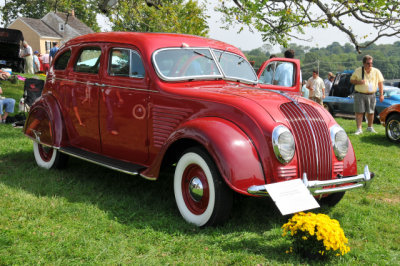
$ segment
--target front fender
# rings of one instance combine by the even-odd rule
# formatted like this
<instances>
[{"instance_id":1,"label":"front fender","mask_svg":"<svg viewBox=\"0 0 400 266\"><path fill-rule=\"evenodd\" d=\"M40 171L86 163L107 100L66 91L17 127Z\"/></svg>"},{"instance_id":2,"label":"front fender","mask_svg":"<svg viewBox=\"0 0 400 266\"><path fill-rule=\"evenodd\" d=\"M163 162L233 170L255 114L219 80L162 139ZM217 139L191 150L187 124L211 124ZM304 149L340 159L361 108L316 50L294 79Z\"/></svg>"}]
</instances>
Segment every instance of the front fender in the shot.
<instances>
[{"instance_id":1,"label":"front fender","mask_svg":"<svg viewBox=\"0 0 400 266\"><path fill-rule=\"evenodd\" d=\"M252 185L259 184L265 184L265 180L261 163L256 149L250 138L237 126L231 122L220 118L212 117L205 117L189 121L180 126L168 139L161 153L164 157L166 150L176 142L183 139L191 139L202 145L209 153L212 157L218 168L222 177L229 186L234 190L240 193L248 195L247 188ZM151 168L156 167L154 164L145 172L149 173L152 172Z\"/></svg>"},{"instance_id":2,"label":"front fender","mask_svg":"<svg viewBox=\"0 0 400 266\"><path fill-rule=\"evenodd\" d=\"M65 139L66 135L65 129L63 126L63 122L61 112L58 104L55 98L50 94L44 94L39 100L35 102L31 108L26 121L23 131L25 135L34 140L47 145L55 147L60 147Z\"/></svg>"}]
</instances>

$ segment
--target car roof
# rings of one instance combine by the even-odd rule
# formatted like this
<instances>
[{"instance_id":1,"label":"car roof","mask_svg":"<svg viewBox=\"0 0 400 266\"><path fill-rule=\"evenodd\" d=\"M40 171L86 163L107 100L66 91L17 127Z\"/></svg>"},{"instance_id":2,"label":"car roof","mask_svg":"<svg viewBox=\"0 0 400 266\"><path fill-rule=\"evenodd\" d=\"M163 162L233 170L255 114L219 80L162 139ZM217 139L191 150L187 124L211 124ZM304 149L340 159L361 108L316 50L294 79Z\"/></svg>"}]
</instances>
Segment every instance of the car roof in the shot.
<instances>
[{"instance_id":1,"label":"car roof","mask_svg":"<svg viewBox=\"0 0 400 266\"><path fill-rule=\"evenodd\" d=\"M229 44L216 40L198 36L182 34L166 33L153 33L131 32L104 32L100 33L96 33L84 35L75 38L68 41L64 46L74 45L82 43L93 43L105 42L125 44L133 44L141 50L146 51L150 54L156 50L161 48L172 47L207 47L224 50L244 56L242 52L237 48Z\"/></svg>"}]
</instances>

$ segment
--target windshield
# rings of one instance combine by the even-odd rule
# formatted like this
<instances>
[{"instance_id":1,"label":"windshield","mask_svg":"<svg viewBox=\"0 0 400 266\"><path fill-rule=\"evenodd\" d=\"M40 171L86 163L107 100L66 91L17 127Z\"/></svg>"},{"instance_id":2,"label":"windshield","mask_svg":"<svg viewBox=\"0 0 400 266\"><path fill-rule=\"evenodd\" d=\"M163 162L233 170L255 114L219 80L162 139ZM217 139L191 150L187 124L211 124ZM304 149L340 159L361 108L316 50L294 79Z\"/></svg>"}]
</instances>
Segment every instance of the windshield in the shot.
<instances>
[{"instance_id":1,"label":"windshield","mask_svg":"<svg viewBox=\"0 0 400 266\"><path fill-rule=\"evenodd\" d=\"M238 55L218 50L211 50L208 48L169 48L156 51L153 56L153 61L157 72L160 77L165 80L187 80L224 78L250 82L253 83L257 82L257 78L253 69L246 59Z\"/></svg>"}]
</instances>

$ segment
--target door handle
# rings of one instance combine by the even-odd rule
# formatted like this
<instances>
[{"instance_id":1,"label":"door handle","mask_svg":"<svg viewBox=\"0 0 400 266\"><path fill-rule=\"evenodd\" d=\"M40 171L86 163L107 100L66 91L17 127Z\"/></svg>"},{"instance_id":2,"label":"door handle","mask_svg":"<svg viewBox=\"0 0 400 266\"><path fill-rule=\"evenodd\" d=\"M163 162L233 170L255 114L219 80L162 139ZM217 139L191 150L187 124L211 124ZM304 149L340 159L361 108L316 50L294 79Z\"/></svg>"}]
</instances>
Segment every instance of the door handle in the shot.
<instances>
[{"instance_id":1,"label":"door handle","mask_svg":"<svg viewBox=\"0 0 400 266\"><path fill-rule=\"evenodd\" d=\"M105 84L95 83L93 84L100 87L105 87L106 85Z\"/></svg>"}]
</instances>

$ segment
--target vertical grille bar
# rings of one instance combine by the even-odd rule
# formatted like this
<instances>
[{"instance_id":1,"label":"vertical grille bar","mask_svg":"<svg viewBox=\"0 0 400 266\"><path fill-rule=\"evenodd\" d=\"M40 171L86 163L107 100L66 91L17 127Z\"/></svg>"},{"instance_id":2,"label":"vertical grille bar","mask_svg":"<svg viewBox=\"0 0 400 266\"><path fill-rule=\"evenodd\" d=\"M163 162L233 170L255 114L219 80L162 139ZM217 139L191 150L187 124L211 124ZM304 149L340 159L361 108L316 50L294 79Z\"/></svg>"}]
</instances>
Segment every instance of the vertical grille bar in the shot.
<instances>
[{"instance_id":1,"label":"vertical grille bar","mask_svg":"<svg viewBox=\"0 0 400 266\"><path fill-rule=\"evenodd\" d=\"M332 161L331 142L329 132L324 120L318 112L313 107L306 104L301 104L297 105L292 102L283 104L280 108L282 112L285 116L291 127L295 138L299 163L299 177L305 172L310 180L326 180L331 178L332 174Z\"/></svg>"}]
</instances>

